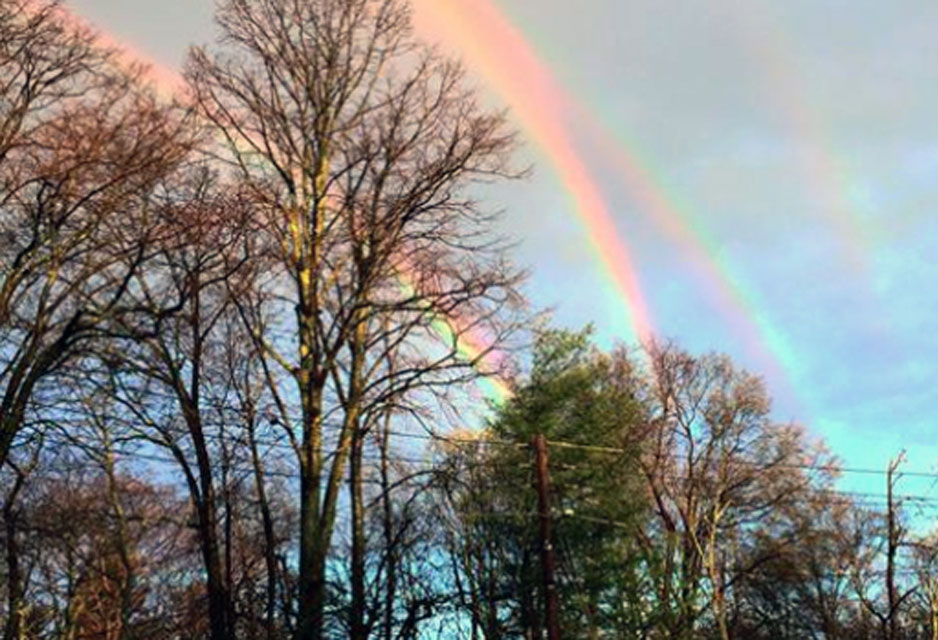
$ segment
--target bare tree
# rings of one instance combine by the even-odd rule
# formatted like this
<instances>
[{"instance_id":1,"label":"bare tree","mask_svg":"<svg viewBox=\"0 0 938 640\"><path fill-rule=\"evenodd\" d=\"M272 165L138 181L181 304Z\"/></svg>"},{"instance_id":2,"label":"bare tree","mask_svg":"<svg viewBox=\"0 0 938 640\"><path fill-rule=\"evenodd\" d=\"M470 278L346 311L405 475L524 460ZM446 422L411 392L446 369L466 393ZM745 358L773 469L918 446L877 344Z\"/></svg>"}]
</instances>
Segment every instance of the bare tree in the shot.
<instances>
[{"instance_id":1,"label":"bare tree","mask_svg":"<svg viewBox=\"0 0 938 640\"><path fill-rule=\"evenodd\" d=\"M463 190L476 179L508 175L507 154L514 142L501 117L482 111L463 87L460 67L412 43L407 6L396 0L320 0L299 3L291 0L226 0L218 12L223 46L214 52L194 49L187 70L199 112L218 129L228 145L221 153L260 208L268 259L252 283L254 301L239 308L257 347L279 371L270 378L280 399L297 398L298 410L285 417L285 434L295 445L300 475L299 622L296 638L321 638L324 626L327 560L335 526L340 487L354 442L358 440L369 408L422 389L441 391L479 375L473 368L482 358L462 358L458 343L467 333L484 332L495 346L506 332L500 321L502 308L518 301L514 288L519 276L502 260L501 245L490 236L490 219ZM399 364L389 372L381 352L389 343ZM444 341L439 339L439 323L457 317Z\"/></svg>"},{"instance_id":2,"label":"bare tree","mask_svg":"<svg viewBox=\"0 0 938 640\"><path fill-rule=\"evenodd\" d=\"M642 465L656 516L641 537L649 555L658 565L654 570L664 625L674 637L690 637L708 610L724 640L732 636L728 620L729 593L736 581L771 557L742 557L743 537L754 528L771 528L776 520L785 518L786 505L810 495L811 490L831 482L834 463L823 448L810 446L797 426L774 424L769 418L769 399L759 378L736 370L726 358L714 356L695 357L670 346L652 345L649 351L650 369L645 399L649 412Z\"/></svg>"},{"instance_id":3,"label":"bare tree","mask_svg":"<svg viewBox=\"0 0 938 640\"><path fill-rule=\"evenodd\" d=\"M903 452L899 457L890 461L886 471L886 501L884 511L872 511L867 514L862 544L858 544L855 563L851 568L851 577L856 595L865 612L873 617L879 627L880 635L884 640L893 640L904 637L903 614L919 585L914 581L909 584L900 577L907 572L900 567L907 560L915 560L914 553L911 558L902 553L903 549L910 546L909 528L904 522L905 516L902 506L902 499L894 493L896 484L901 477L898 471L906 456Z\"/></svg>"},{"instance_id":4,"label":"bare tree","mask_svg":"<svg viewBox=\"0 0 938 640\"><path fill-rule=\"evenodd\" d=\"M137 313L121 319L118 330L125 339L112 342L105 355L113 370L109 389L121 402L128 419L137 423L147 439L169 451L181 469L196 516L195 520L206 574L211 635L216 640L234 637L235 616L226 541L220 531L219 503L228 504L225 474L230 465L223 428L232 414L224 411L227 376L223 330L231 312L227 282L245 261L248 209L237 193L219 192L212 172L202 165L196 165L174 177L154 201L154 209L166 231L145 270L134 275L127 296Z\"/></svg>"},{"instance_id":5,"label":"bare tree","mask_svg":"<svg viewBox=\"0 0 938 640\"><path fill-rule=\"evenodd\" d=\"M139 83L140 70L118 68L112 53L98 47L92 34L67 24L54 3L3 0L0 4L0 136L0 404L0 465L6 460L39 385L85 351L90 340L102 334L108 321L124 310L120 304L131 277L148 258L148 243L160 229L152 223L146 200L155 183L181 160L186 152L184 116L158 103Z\"/></svg>"},{"instance_id":6,"label":"bare tree","mask_svg":"<svg viewBox=\"0 0 938 640\"><path fill-rule=\"evenodd\" d=\"M918 584L917 593L925 613L926 627L929 640L938 640L938 544L936 546L934 532L915 542L912 546L912 563Z\"/></svg>"},{"instance_id":7,"label":"bare tree","mask_svg":"<svg viewBox=\"0 0 938 640\"><path fill-rule=\"evenodd\" d=\"M178 586L192 560L185 521L177 517L181 504L170 489L149 483L117 467L118 452L109 434L107 443L96 441L94 435L101 424L87 424L83 435L74 434L74 444L50 429L40 456L33 458L32 471L24 480L14 516L21 576L18 586L19 598L16 609L6 611L6 638L74 638L95 637L116 640L141 637L168 638L179 632L176 607L183 602ZM11 460L7 470L23 468ZM11 524L4 512L5 526Z\"/></svg>"}]
</instances>

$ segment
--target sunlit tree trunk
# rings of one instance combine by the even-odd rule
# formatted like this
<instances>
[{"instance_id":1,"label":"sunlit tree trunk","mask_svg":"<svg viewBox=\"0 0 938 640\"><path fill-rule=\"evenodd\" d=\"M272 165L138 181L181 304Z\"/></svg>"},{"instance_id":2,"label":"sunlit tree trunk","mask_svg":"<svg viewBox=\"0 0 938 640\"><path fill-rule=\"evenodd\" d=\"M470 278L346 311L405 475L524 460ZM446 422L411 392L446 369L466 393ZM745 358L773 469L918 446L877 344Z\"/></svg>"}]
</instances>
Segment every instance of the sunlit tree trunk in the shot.
<instances>
[{"instance_id":1,"label":"sunlit tree trunk","mask_svg":"<svg viewBox=\"0 0 938 640\"><path fill-rule=\"evenodd\" d=\"M363 487L363 440L361 434L355 433L352 438L352 448L349 472L351 524L352 529L351 536L350 578L351 586L350 621L350 640L367 640L369 634L366 625L365 562L366 545L365 534L365 517Z\"/></svg>"}]
</instances>

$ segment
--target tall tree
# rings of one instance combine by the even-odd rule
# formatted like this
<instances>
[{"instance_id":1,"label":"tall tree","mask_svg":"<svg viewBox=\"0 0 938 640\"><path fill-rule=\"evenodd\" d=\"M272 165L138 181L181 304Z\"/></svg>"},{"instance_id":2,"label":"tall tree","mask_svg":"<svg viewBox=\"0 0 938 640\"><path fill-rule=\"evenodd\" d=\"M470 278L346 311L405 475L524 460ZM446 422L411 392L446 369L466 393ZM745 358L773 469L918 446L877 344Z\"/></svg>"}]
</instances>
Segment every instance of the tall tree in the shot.
<instances>
[{"instance_id":1,"label":"tall tree","mask_svg":"<svg viewBox=\"0 0 938 640\"><path fill-rule=\"evenodd\" d=\"M408 7L397 0L225 0L217 11L223 45L213 51L194 49L187 70L199 112L216 127L228 145L222 154L260 208L268 262L256 271L253 302L239 307L250 335L278 372L270 378L280 399L296 398L299 410L284 417L294 440L300 475L300 519L298 639L322 638L327 590L327 560L335 526L340 489L356 433L361 430L367 405L418 389L438 389L476 377L472 360L460 356L459 340L472 331L486 332L494 345L502 334L498 310L519 300L513 290L519 275L507 266L490 233L490 219L463 190L475 180L508 175L507 154L514 141L501 116L481 110L463 84L459 66L412 42ZM382 351L389 342L402 362L390 376ZM457 317L445 341L438 340L438 322Z\"/></svg>"},{"instance_id":2,"label":"tall tree","mask_svg":"<svg viewBox=\"0 0 938 640\"><path fill-rule=\"evenodd\" d=\"M22 530L20 497L27 484L28 478L38 464L42 446L41 441L31 443L27 462L21 465L10 461L8 467L13 477L8 489L3 497L2 508L2 516L4 527L4 544L6 600L6 621L3 627L3 640L18 640L24 633L24 611L27 606L25 600L27 578L21 548Z\"/></svg>"}]
</instances>

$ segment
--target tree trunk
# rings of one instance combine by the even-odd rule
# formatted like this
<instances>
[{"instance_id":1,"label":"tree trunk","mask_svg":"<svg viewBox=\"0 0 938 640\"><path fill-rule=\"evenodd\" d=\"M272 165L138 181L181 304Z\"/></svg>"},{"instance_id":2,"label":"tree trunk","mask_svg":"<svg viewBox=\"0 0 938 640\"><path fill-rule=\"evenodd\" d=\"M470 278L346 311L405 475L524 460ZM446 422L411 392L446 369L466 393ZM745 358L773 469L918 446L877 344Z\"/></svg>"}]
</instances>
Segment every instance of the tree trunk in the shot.
<instances>
[{"instance_id":1,"label":"tree trunk","mask_svg":"<svg viewBox=\"0 0 938 640\"><path fill-rule=\"evenodd\" d=\"M233 637L230 617L231 599L222 566L220 544L218 540L216 498L212 476L212 470L197 408L185 403L184 409L196 454L199 477L197 490L192 492L198 516L197 528L201 552L206 573L206 586L208 598L210 635L212 640L227 640Z\"/></svg>"},{"instance_id":2,"label":"tree trunk","mask_svg":"<svg viewBox=\"0 0 938 640\"><path fill-rule=\"evenodd\" d=\"M253 415L250 419L248 432L249 436L253 468L259 505L261 513L264 538L264 554L267 577L266 583L265 624L267 640L275 640L275 619L278 573L275 551L276 545L273 522L269 503L267 497L263 466L258 450L254 425Z\"/></svg>"},{"instance_id":3,"label":"tree trunk","mask_svg":"<svg viewBox=\"0 0 938 640\"><path fill-rule=\"evenodd\" d=\"M391 500L389 448L391 415L386 415L384 423L384 430L380 438L380 444L381 458L380 465L383 517L383 530L385 550L387 561L387 575L385 591L383 640L393 640L394 616L396 597L396 584L398 565L396 545L394 539L393 522L393 506Z\"/></svg>"},{"instance_id":4,"label":"tree trunk","mask_svg":"<svg viewBox=\"0 0 938 640\"><path fill-rule=\"evenodd\" d=\"M208 594L210 635L213 640L226 640L231 639L228 615L230 597L225 583L216 528L216 510L214 504L214 495L210 491L209 495L203 495L197 506L198 516L198 528L201 551L206 572L206 586Z\"/></svg>"},{"instance_id":5,"label":"tree trunk","mask_svg":"<svg viewBox=\"0 0 938 640\"><path fill-rule=\"evenodd\" d=\"M321 390L312 385L310 370L301 370L298 377L303 407L304 433L302 446L300 490L300 553L298 571L298 616L295 640L320 640L322 636L325 599L325 561L328 543L324 545L320 516L321 442L320 408L321 404Z\"/></svg>"},{"instance_id":6,"label":"tree trunk","mask_svg":"<svg viewBox=\"0 0 938 640\"><path fill-rule=\"evenodd\" d=\"M224 498L225 517L224 522L224 572L225 598L225 614L230 637L234 637L235 633L236 619L232 590L234 585L232 551L233 553L233 520L230 481L228 476L229 462L227 450L223 454L222 477L222 486Z\"/></svg>"},{"instance_id":7,"label":"tree trunk","mask_svg":"<svg viewBox=\"0 0 938 640\"><path fill-rule=\"evenodd\" d=\"M218 537L217 511L212 462L206 442L202 419L201 408L203 340L201 286L198 272L190 274L192 293L187 324L192 338L191 367L187 390L178 369L174 366L171 349L164 349L167 364L174 375L177 395L193 446L198 470L201 500L197 504L199 521L198 529L206 572L211 636L212 640L228 640L234 637L233 605L228 581L222 564L220 543Z\"/></svg>"},{"instance_id":8,"label":"tree trunk","mask_svg":"<svg viewBox=\"0 0 938 640\"><path fill-rule=\"evenodd\" d=\"M350 566L351 590L350 625L350 640L367 640L368 632L366 627L365 570L365 546L362 462L363 445L361 435L353 433L349 472L350 494L350 504L352 520L352 540Z\"/></svg>"},{"instance_id":9,"label":"tree trunk","mask_svg":"<svg viewBox=\"0 0 938 640\"><path fill-rule=\"evenodd\" d=\"M300 572L298 622L296 636L297 640L320 640L323 636L326 593L325 568L325 561L327 552L315 530L312 534L307 533L308 538L301 551L303 555L301 562L302 567Z\"/></svg>"},{"instance_id":10,"label":"tree trunk","mask_svg":"<svg viewBox=\"0 0 938 640\"><path fill-rule=\"evenodd\" d=\"M126 515L120 500L114 457L106 431L102 433L105 449L104 468L107 480L108 498L112 512L117 524L117 545L121 563L124 573L119 584L121 596L119 638L133 639L134 635L131 625L134 604L133 599L135 583L134 567L130 547Z\"/></svg>"},{"instance_id":11,"label":"tree trunk","mask_svg":"<svg viewBox=\"0 0 938 640\"><path fill-rule=\"evenodd\" d=\"M180 394L185 418L196 455L198 474L198 481L188 473L191 498L196 510L197 519L196 528L198 533L200 549L206 574L206 587L208 599L210 636L212 640L228 640L233 637L230 618L231 598L225 579L221 559L221 551L217 531L217 519L216 498L212 476L212 469L202 428L201 419L194 396Z\"/></svg>"},{"instance_id":12,"label":"tree trunk","mask_svg":"<svg viewBox=\"0 0 938 640\"><path fill-rule=\"evenodd\" d=\"M5 415L0 414L0 468L4 468L15 437L18 432L21 421Z\"/></svg>"},{"instance_id":13,"label":"tree trunk","mask_svg":"<svg viewBox=\"0 0 938 640\"><path fill-rule=\"evenodd\" d=\"M348 460L358 425L362 385L363 347L366 338L364 321L355 328L351 344L351 356L348 395L345 401L344 416L322 495L320 489L322 470L322 434L321 411L324 376L320 374L313 375L315 367L301 368L299 379L303 401L303 412L307 427L304 431L304 455L301 461L301 524L299 589L300 593L300 609L296 640L320 640L323 636L327 584L326 579L326 561L330 547L345 465ZM311 340L312 331L301 331L301 352L305 358L311 357L315 341ZM301 322L301 326L312 326L311 315L306 315L307 322Z\"/></svg>"},{"instance_id":14,"label":"tree trunk","mask_svg":"<svg viewBox=\"0 0 938 640\"><path fill-rule=\"evenodd\" d=\"M938 603L935 596L936 594L933 592L929 594L931 633L931 640L938 640Z\"/></svg>"},{"instance_id":15,"label":"tree trunk","mask_svg":"<svg viewBox=\"0 0 938 640\"><path fill-rule=\"evenodd\" d=\"M13 486L6 498L3 507L3 514L5 526L6 547L5 552L7 568L7 607L8 615L4 631L4 640L19 640L23 633L22 626L22 613L24 589L23 577L19 560L19 548L17 538L17 515L14 508L16 499L25 481L25 474L17 473Z\"/></svg>"}]
</instances>

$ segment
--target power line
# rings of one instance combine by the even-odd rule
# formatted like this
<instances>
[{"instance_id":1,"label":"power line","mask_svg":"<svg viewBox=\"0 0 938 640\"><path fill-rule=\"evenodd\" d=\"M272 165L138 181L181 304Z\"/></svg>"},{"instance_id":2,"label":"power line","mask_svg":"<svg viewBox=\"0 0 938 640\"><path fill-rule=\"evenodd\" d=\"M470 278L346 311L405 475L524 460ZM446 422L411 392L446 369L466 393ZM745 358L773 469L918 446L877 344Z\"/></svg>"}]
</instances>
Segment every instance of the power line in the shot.
<instances>
[{"instance_id":1,"label":"power line","mask_svg":"<svg viewBox=\"0 0 938 640\"><path fill-rule=\"evenodd\" d=\"M382 435L428 442L440 442L457 446L485 446L490 445L520 449L530 448L528 443L484 437L468 438L428 432L399 431L401 430L381 430ZM804 463L778 462L769 464L743 460L734 460L732 464L760 469L779 468L864 474L882 476L886 474L886 470L828 465L815 465ZM884 500L885 493L860 492L813 487L809 492L814 495L820 494L852 499L853 504L868 506L887 506L864 498ZM622 448L549 439L548 446L592 452L624 455L635 453ZM446 469L429 458L407 458L395 453L390 462L425 466L425 470L443 473ZM147 454L140 451L115 450L116 454L125 457L164 463L179 464L176 458ZM895 501L909 503L913 506L924 507L938 506L938 498L924 495L900 494ZM260 438L255 440L260 445L294 452L293 445L280 441ZM491 466L499 463L498 459L483 459L470 462L459 460L458 465L476 467ZM933 479L938 478L938 473L907 471L900 475ZM270 471L264 473L273 477L299 478L298 472ZM206 439L222 443L228 440L220 434L206 433ZM241 437L232 437L230 443L247 446L247 438ZM154 446L167 447L173 443L158 443L152 439L140 438ZM69 437L67 442L59 443L86 448ZM341 429L340 425L322 425L333 432ZM667 476L676 480L685 480L685 476L675 474ZM566 470L577 470L583 467L566 464ZM253 473L253 469L229 467L236 471L245 471ZM805 496L798 501L806 504L810 500L810 496ZM681 456L669 453L666 457L680 460ZM370 454L365 457L371 461L381 460ZM336 455L333 450L328 457ZM183 431L181 435L189 435Z\"/></svg>"},{"instance_id":2,"label":"power line","mask_svg":"<svg viewBox=\"0 0 938 640\"><path fill-rule=\"evenodd\" d=\"M411 470L417 473L433 473L442 474L448 471L444 466L434 464L432 460L406 456L396 453L387 456L387 461L392 464L406 464L414 466ZM180 461L177 457L159 455L138 450L132 450L111 447L108 451L119 458L123 458L129 461L142 460L172 465L178 465ZM298 479L302 477L298 471L280 471L270 470L265 468L261 475L271 477ZM252 467L240 466L236 464L228 464L227 468L232 471L248 474L253 474L257 471ZM374 463L382 462L384 458L380 453L369 453L361 457L365 460ZM71 446L76 446L75 442L68 440L58 440L52 439L50 443ZM492 464L496 461L487 460L474 463L473 466L486 466ZM165 445L147 441L149 445L156 447L165 447ZM76 465L85 468L93 468L92 464ZM86 450L91 447L79 447L80 450ZM334 457L335 452L330 452L330 457Z\"/></svg>"},{"instance_id":3,"label":"power line","mask_svg":"<svg viewBox=\"0 0 938 640\"><path fill-rule=\"evenodd\" d=\"M730 464L736 465L749 466L766 469L771 468L808 470L823 471L833 473L847 473L885 476L888 472L884 469L878 469L855 467L845 467L834 465L815 465L804 463L781 462L768 464L742 460L733 460ZM548 446L555 446L560 448L575 449L600 453L606 453L623 455L628 454L635 454L635 452L621 448L597 445L582 444L556 440L547 440ZM938 479L938 472L926 472L925 471L902 471L896 474L900 477L905 476ZM680 454L668 454L660 457L681 459Z\"/></svg>"}]
</instances>

